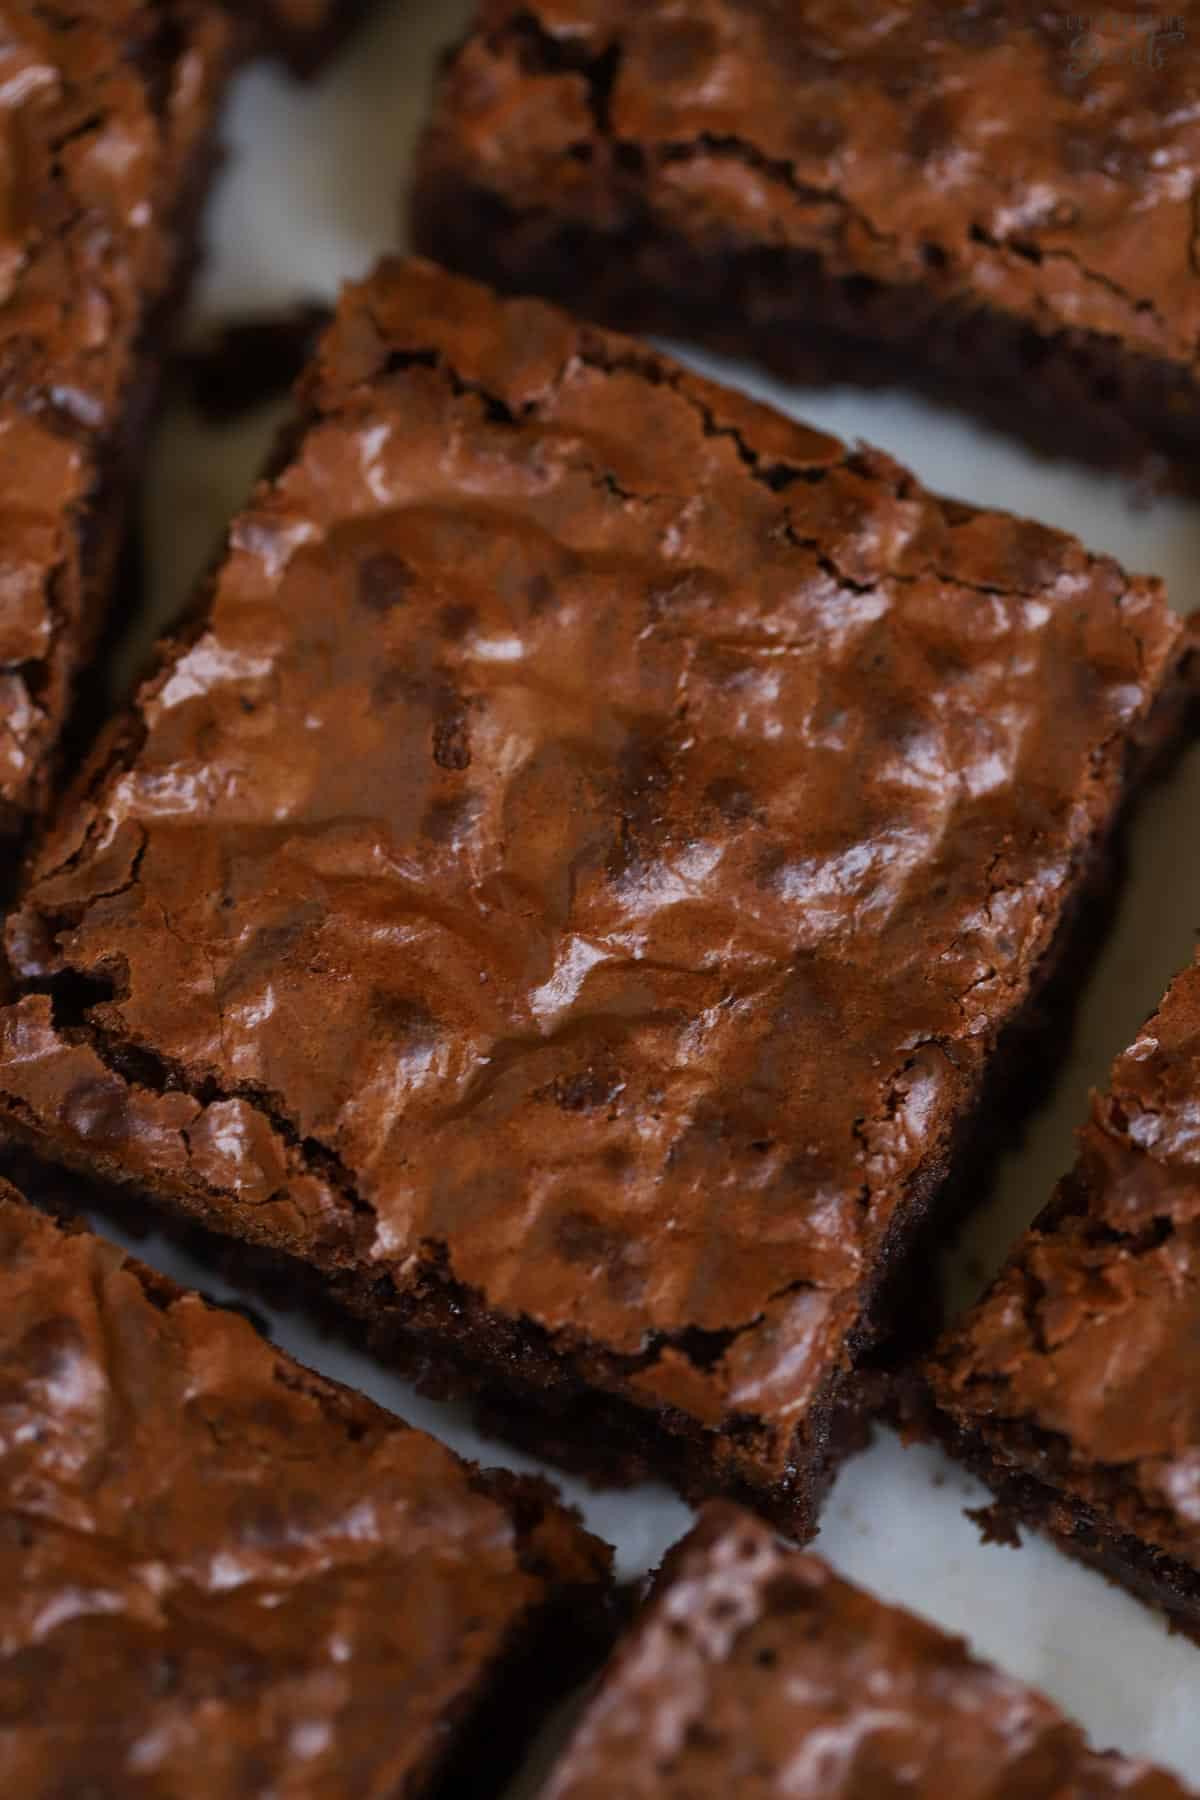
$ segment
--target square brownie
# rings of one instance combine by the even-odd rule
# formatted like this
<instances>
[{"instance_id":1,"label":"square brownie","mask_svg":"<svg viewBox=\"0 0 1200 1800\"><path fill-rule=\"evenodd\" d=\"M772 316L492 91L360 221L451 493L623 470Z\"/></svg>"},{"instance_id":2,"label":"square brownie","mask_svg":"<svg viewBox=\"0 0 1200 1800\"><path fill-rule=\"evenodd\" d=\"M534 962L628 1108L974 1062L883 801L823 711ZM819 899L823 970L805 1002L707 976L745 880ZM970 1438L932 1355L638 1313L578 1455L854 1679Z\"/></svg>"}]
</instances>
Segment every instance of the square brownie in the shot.
<instances>
[{"instance_id":1,"label":"square brownie","mask_svg":"<svg viewBox=\"0 0 1200 1800\"><path fill-rule=\"evenodd\" d=\"M979 1304L948 1334L925 1372L938 1436L997 1492L989 1526L1012 1535L1022 1523L1046 1532L1061 1548L1126 1586L1200 1641L1200 1175L1200 964L1177 978L1159 1011L1115 1066L1108 1093L1095 1097L1075 1168Z\"/></svg>"},{"instance_id":2,"label":"square brownie","mask_svg":"<svg viewBox=\"0 0 1200 1800\"><path fill-rule=\"evenodd\" d=\"M1014 8L1001 0L832 7L817 0L531 0L481 0L471 32L446 64L421 160L415 203L416 247L499 285L572 303L611 325L697 339L810 383L846 380L923 385L1054 451L1171 474L1194 486L1200 439L1200 298L1193 203L1200 166L1200 24L1191 13L1140 21L1066 3Z\"/></svg>"},{"instance_id":3,"label":"square brownie","mask_svg":"<svg viewBox=\"0 0 1200 1800\"><path fill-rule=\"evenodd\" d=\"M60 7L5 0L0 6L6 74L0 99L8 196L0 258L0 842L19 833L42 808L77 676L94 646L117 576L133 478L142 455L162 356L164 327L190 264L198 212L214 157L213 134L218 103L234 58L237 29L219 6L195 0L117 0L103 7Z\"/></svg>"},{"instance_id":4,"label":"square brownie","mask_svg":"<svg viewBox=\"0 0 1200 1800\"><path fill-rule=\"evenodd\" d=\"M542 1800L684 1800L722 1793L748 1800L854 1800L902 1794L912 1800L1117 1800L1185 1800L1186 1790L1173 1776L1142 1763L1097 1753L1049 1700L972 1657L963 1641L842 1581L817 1557L782 1549L759 1520L724 1504L707 1508L695 1530L669 1556L651 1600L616 1654L544 1790Z\"/></svg>"},{"instance_id":5,"label":"square brownie","mask_svg":"<svg viewBox=\"0 0 1200 1800\"><path fill-rule=\"evenodd\" d=\"M350 288L302 386L302 416L233 532L204 604L101 748L41 851L7 937L17 997L0 1015L0 1117L51 1156L140 1189L208 1226L308 1263L432 1380L457 1381L542 1452L670 1475L689 1493L744 1492L801 1535L860 1423L867 1353L895 1315L908 1323L934 1288L922 1227L947 1206L979 1125L1001 1118L999 1086L1063 951L1116 819L1130 769L1172 718L1185 639L1160 590L1054 530L932 496L885 455L840 444L539 302L509 302L423 263L399 263Z\"/></svg>"},{"instance_id":6,"label":"square brownie","mask_svg":"<svg viewBox=\"0 0 1200 1800\"><path fill-rule=\"evenodd\" d=\"M0 1183L0 1789L15 1800L81 1800L84 1795L200 1797L448 1796L496 1792L503 1730L528 1730L606 1625L609 1555L539 1482L483 1473L353 1393L321 1379L273 1349L242 1319L182 1291L95 1236L63 1232Z\"/></svg>"}]
</instances>

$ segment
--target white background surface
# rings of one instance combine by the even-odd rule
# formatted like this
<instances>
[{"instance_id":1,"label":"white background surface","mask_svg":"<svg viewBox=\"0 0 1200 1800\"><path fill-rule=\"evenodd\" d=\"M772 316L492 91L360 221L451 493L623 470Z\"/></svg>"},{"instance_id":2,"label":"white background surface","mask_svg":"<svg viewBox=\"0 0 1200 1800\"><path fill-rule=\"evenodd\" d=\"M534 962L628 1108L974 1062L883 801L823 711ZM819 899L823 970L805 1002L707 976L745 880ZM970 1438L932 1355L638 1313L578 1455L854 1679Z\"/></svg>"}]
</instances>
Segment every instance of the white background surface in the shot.
<instances>
[{"instance_id":1,"label":"white background surface","mask_svg":"<svg viewBox=\"0 0 1200 1800\"><path fill-rule=\"evenodd\" d=\"M1200 1649L1168 1634L1155 1616L1037 1542L1017 1551L983 1547L962 1509L984 1497L938 1454L903 1449L883 1434L871 1452L848 1465L830 1503L818 1547L842 1572L970 1637L980 1652L1044 1689L1087 1727L1098 1745L1154 1757L1200 1785ZM320 87L304 89L267 70L252 71L240 82L229 120L230 161L210 221L211 257L195 310L215 319L298 297L327 296L401 241L401 197L438 47L453 39L467 11L462 0L404 0L388 5ZM1067 1168L1088 1093L1157 1002L1170 975L1190 958L1200 919L1200 753L1142 808L1119 924L1083 1009L1074 1057L1027 1138L1006 1160L996 1201L972 1228L954 1259L954 1292L976 1289ZM1005 506L1071 529L1132 567L1165 575L1181 612L1199 605L1200 507L1162 502L1139 512L1120 483L1037 462L1009 444L899 395L813 394L784 390L737 365L720 364L718 374L845 436L867 438L902 458L932 485L977 502ZM176 408L164 428L149 517L156 611L165 618L184 595L256 472L273 424L267 417L215 432ZM277 1341L313 1366L356 1386L475 1457L529 1468L504 1447L479 1440L458 1413L424 1402L366 1361L323 1343L297 1318L279 1314L272 1322ZM600 1496L564 1483L595 1529L615 1544L626 1575L652 1567L687 1525L687 1510L657 1488ZM138 1251L188 1279L182 1260L153 1240ZM211 1294L211 1274L190 1271Z\"/></svg>"}]
</instances>

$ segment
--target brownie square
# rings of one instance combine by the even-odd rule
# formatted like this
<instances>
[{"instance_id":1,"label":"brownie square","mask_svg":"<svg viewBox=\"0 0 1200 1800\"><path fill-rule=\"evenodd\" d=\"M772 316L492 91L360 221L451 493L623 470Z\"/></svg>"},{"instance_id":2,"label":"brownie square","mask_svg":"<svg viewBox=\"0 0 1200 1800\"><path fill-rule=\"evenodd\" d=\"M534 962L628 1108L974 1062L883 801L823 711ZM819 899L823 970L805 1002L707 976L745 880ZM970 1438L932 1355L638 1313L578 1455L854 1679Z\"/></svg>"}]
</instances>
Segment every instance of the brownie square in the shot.
<instances>
[{"instance_id":1,"label":"brownie square","mask_svg":"<svg viewBox=\"0 0 1200 1800\"><path fill-rule=\"evenodd\" d=\"M162 357L164 328L192 260L195 223L213 160L215 111L234 59L236 27L218 5L189 0L132 0L66 9L7 0L0 7L7 69L0 106L9 188L0 256L0 846L41 812L77 676L88 660L114 588L133 478L142 455Z\"/></svg>"},{"instance_id":2,"label":"brownie square","mask_svg":"<svg viewBox=\"0 0 1200 1800\"><path fill-rule=\"evenodd\" d=\"M914 1800L988 1800L1004 1796L1025 1800L1184 1800L1185 1788L1163 1770L1091 1750L1080 1732L1047 1699L972 1657L963 1641L842 1581L819 1558L782 1549L759 1520L725 1505L707 1508L697 1527L669 1556L652 1599L615 1655L544 1791L543 1800L689 1800L725 1792L742 1800L843 1800L901 1794Z\"/></svg>"},{"instance_id":3,"label":"brownie square","mask_svg":"<svg viewBox=\"0 0 1200 1800\"><path fill-rule=\"evenodd\" d=\"M306 1262L443 1387L456 1380L544 1452L669 1474L689 1493L745 1492L801 1535L859 1425L867 1353L898 1312L903 1322L931 1297L921 1227L949 1198L982 1107L994 1121L1012 1028L1028 1022L1115 821L1130 765L1170 720L1184 638L1160 591L1056 531L932 496L885 455L840 444L538 302L509 302L422 263L399 263L347 291L302 390L302 417L232 534L204 606L102 748L42 850L7 936L18 996L0 1015L0 1116L52 1156L139 1188L211 1227Z\"/></svg>"},{"instance_id":4,"label":"brownie square","mask_svg":"<svg viewBox=\"0 0 1200 1800\"><path fill-rule=\"evenodd\" d=\"M1044 1531L1064 1550L1116 1579L1200 1640L1200 1292L1200 965L1177 978L1159 1011L1116 1064L1108 1093L1094 1098L1076 1167L982 1300L946 1337L926 1372L938 1436L997 1492L990 1526L1011 1532L1022 1523Z\"/></svg>"},{"instance_id":5,"label":"brownie square","mask_svg":"<svg viewBox=\"0 0 1200 1800\"><path fill-rule=\"evenodd\" d=\"M65 1233L0 1183L0 1689L0 1787L15 1800L62 1800L66 1795L245 1796L456 1796L497 1791L503 1705L532 1730L539 1705L559 1688L605 1621L609 1555L539 1482L482 1473L431 1439L277 1353L240 1318L182 1291L92 1235Z\"/></svg>"},{"instance_id":6,"label":"brownie square","mask_svg":"<svg viewBox=\"0 0 1200 1800\"><path fill-rule=\"evenodd\" d=\"M445 67L420 165L415 204L416 247L503 286L571 302L612 325L694 338L804 381L912 382L972 407L1043 448L1172 475L1194 487L1200 416L1195 346L1200 330L1193 196L1200 159L1200 31L1191 12L1153 18L1066 5L925 4L832 7L817 0L694 0L480 0L471 31Z\"/></svg>"}]
</instances>

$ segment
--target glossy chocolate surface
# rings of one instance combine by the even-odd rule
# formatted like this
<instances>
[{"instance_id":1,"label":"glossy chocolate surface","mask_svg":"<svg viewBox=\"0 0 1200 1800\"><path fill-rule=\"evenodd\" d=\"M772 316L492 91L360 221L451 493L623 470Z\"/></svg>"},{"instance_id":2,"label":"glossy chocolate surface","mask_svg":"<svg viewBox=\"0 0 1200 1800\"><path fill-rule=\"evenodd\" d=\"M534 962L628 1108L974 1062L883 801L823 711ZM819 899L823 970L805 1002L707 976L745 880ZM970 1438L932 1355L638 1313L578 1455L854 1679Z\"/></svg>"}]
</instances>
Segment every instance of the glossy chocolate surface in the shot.
<instances>
[{"instance_id":1,"label":"glossy chocolate surface","mask_svg":"<svg viewBox=\"0 0 1200 1800\"><path fill-rule=\"evenodd\" d=\"M1178 977L1160 1009L1116 1065L1108 1092L1095 1098L1076 1171L1053 1208L1025 1238L986 1298L947 1339L930 1373L936 1399L956 1424L1002 1452L1002 1466L1032 1471L1137 1539L1200 1570L1200 1381L1196 1376L1196 1346L1200 1341L1200 966Z\"/></svg>"},{"instance_id":2,"label":"glossy chocolate surface","mask_svg":"<svg viewBox=\"0 0 1200 1800\"><path fill-rule=\"evenodd\" d=\"M654 1597L615 1658L544 1793L543 1800L689 1800L723 1792L747 1800L867 1800L900 1793L919 1800L1100 1800L1183 1800L1184 1788L1163 1771L1092 1753L1079 1732L1044 1698L970 1656L964 1642L839 1580L823 1561L781 1549L761 1522L732 1508L712 1507L671 1557Z\"/></svg>"},{"instance_id":3,"label":"glossy chocolate surface","mask_svg":"<svg viewBox=\"0 0 1200 1800\"><path fill-rule=\"evenodd\" d=\"M712 1427L747 1417L765 1422L764 1465L785 1469L792 1433L846 1349L884 1261L937 1181L1002 1029L1024 1006L1096 841L1112 826L1127 753L1172 671L1181 635L1159 591L1051 529L932 497L887 457L846 447L538 303L510 303L414 262L350 289L304 390L310 416L288 463L236 523L205 621L174 651L45 847L8 942L25 995L0 1019L0 1091L11 1116L67 1154L181 1200L215 1225L395 1288L443 1278L593 1360L587 1377ZM46 985L67 972L92 983L84 1010L55 1009Z\"/></svg>"},{"instance_id":4,"label":"glossy chocolate surface","mask_svg":"<svg viewBox=\"0 0 1200 1800\"><path fill-rule=\"evenodd\" d=\"M16 1800L61 1800L68 1795L279 1797L296 1800L425 1794L511 1650L561 1588L602 1595L607 1555L536 1483L511 1483L511 1501L437 1443L278 1354L245 1323L131 1264L117 1248L87 1234L66 1235L0 1183L0 1788Z\"/></svg>"},{"instance_id":5,"label":"glossy chocolate surface","mask_svg":"<svg viewBox=\"0 0 1200 1800\"><path fill-rule=\"evenodd\" d=\"M60 7L5 0L0 7L0 146L4 167L5 201L0 226L0 828L14 828L38 803L67 707L71 678L95 630L122 530L128 414L145 412L148 384L141 342L154 308L175 280L185 245L176 238L177 215L205 149L232 46L232 24L216 5L122 0Z\"/></svg>"}]
</instances>

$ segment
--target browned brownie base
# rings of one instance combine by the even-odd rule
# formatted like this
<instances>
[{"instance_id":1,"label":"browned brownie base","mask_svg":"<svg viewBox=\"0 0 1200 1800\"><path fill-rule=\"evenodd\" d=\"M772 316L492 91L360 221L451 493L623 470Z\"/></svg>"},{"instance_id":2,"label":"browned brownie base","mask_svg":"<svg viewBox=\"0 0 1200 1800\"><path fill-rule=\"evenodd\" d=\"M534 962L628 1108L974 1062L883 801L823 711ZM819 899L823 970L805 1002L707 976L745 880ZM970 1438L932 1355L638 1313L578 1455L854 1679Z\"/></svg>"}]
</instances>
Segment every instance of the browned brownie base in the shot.
<instances>
[{"instance_id":1,"label":"browned brownie base","mask_svg":"<svg viewBox=\"0 0 1200 1800\"><path fill-rule=\"evenodd\" d=\"M489 1796L551 1702L605 1649L612 1627L607 1552L540 1482L476 1469L372 1405L276 1353L229 1311L213 1309L94 1237L60 1231L0 1183L0 1365L3 1369L0 1681L5 1700L0 1782L23 1800L59 1800L67 1793L258 1796L269 1790L295 1795Z\"/></svg>"},{"instance_id":2,"label":"browned brownie base","mask_svg":"<svg viewBox=\"0 0 1200 1800\"><path fill-rule=\"evenodd\" d=\"M917 1430L938 1437L996 1492L995 1520L1042 1529L1066 1551L1119 1581L1193 1636L1200 1636L1200 1533L1194 1496L1200 1456L1200 1392L1194 1354L1200 1303L1197 1230L1200 1202L1194 1143L1200 1076L1200 972L1199 966L1179 978L1134 1045L1116 1064L1109 1093L1096 1099L1081 1141L1081 1161L980 1302L947 1335L907 1402Z\"/></svg>"},{"instance_id":3,"label":"browned brownie base","mask_svg":"<svg viewBox=\"0 0 1200 1800\"><path fill-rule=\"evenodd\" d=\"M798 1534L808 1533L835 1460L855 1436L879 1336L925 1307L932 1274L915 1253L959 1173L1013 1028L1028 1022L1117 819L1126 782L1174 716L1185 638L1156 590L1045 528L930 496L885 457L847 450L631 344L410 263L350 290L304 389L310 409L242 520L203 606L90 769L41 861L8 938L21 994L0 1020L4 1115L52 1155L137 1186L208 1226L308 1262L390 1337L402 1331L434 1365L459 1365L513 1413L538 1396L550 1447L567 1415L636 1420L632 1452L688 1486L751 1493Z\"/></svg>"},{"instance_id":4,"label":"browned brownie base","mask_svg":"<svg viewBox=\"0 0 1200 1800\"><path fill-rule=\"evenodd\" d=\"M419 248L513 291L544 293L621 327L696 339L725 352L751 354L788 379L917 385L976 410L1043 449L1194 483L1200 437L1200 397L1191 350L1199 325L1177 174L1200 159L1194 128L1195 55L1166 42L1153 67L1118 60L1073 79L1071 9L1053 6L1019 14L906 5L833 23L827 7L708 0L685 17L661 0L596 8L581 0L553 7L483 0L472 32L446 66L417 181L413 224Z\"/></svg>"},{"instance_id":5,"label":"browned brownie base","mask_svg":"<svg viewBox=\"0 0 1200 1800\"><path fill-rule=\"evenodd\" d=\"M905 1420L910 1430L937 1441L996 1497L980 1517L981 1530L988 1541L1004 1541L1018 1548L1022 1527L1048 1537L1063 1553L1106 1577L1164 1616L1171 1628L1200 1644L1200 1572L1192 1563L1162 1553L1137 1537L1116 1527L1112 1518L1071 1493L1064 1445L1052 1436L1031 1430L1013 1435L1013 1461L997 1454L983 1439L956 1428L911 1392L905 1401Z\"/></svg>"},{"instance_id":6,"label":"browned brownie base","mask_svg":"<svg viewBox=\"0 0 1200 1800\"><path fill-rule=\"evenodd\" d=\"M1185 1800L1186 1791L1172 1775L1143 1763L1096 1752L1049 1700L972 1657L965 1642L839 1579L821 1560L782 1549L761 1522L731 1507L713 1506L668 1557L647 1605L617 1650L542 1791L542 1800L691 1800L723 1793L747 1800L852 1800L903 1794L913 1800L942 1800L946 1795L1003 1796L1005 1800L1117 1800Z\"/></svg>"}]
</instances>

